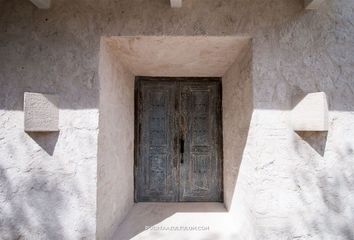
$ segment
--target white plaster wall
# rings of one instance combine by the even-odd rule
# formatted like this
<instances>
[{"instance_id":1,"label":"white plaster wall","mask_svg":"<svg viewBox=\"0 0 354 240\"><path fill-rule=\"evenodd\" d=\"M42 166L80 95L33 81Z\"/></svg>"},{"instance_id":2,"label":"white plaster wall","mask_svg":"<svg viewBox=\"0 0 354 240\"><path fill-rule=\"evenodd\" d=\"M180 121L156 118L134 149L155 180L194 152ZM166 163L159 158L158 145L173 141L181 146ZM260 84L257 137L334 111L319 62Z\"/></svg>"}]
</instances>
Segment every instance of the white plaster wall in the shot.
<instances>
[{"instance_id":1,"label":"white plaster wall","mask_svg":"<svg viewBox=\"0 0 354 240\"><path fill-rule=\"evenodd\" d=\"M96 110L78 111L80 117L75 116L72 111L60 110L60 133L25 133L23 127L23 112L18 111L0 110L0 203L0 239L9 240L21 238L44 239L65 239L94 238L95 234L96 178L96 154L97 144L96 135L97 123L95 119L98 115ZM84 119L88 117L93 120L72 126L64 122Z\"/></svg>"},{"instance_id":2,"label":"white plaster wall","mask_svg":"<svg viewBox=\"0 0 354 240\"><path fill-rule=\"evenodd\" d=\"M97 165L98 169L97 190L97 239L111 239L114 232L134 203L134 178L133 174L134 154L134 77L128 70L124 69L115 55L107 45L104 38L101 42L99 74L100 83L100 103L99 107L100 111L99 123L98 152Z\"/></svg>"},{"instance_id":3,"label":"white plaster wall","mask_svg":"<svg viewBox=\"0 0 354 240\"><path fill-rule=\"evenodd\" d=\"M97 58L92 50L99 47L91 41L85 42L86 46L80 44L77 38L55 37L51 34L60 31L58 27L44 26L45 20L36 20L36 9L30 1L0 1L0 131L0 240L27 239L73 239L95 239L96 221L96 187L98 114L98 91L95 70L97 66ZM59 132L51 133L24 133L23 96L24 92L32 92L53 93L59 95Z\"/></svg>"}]
</instances>

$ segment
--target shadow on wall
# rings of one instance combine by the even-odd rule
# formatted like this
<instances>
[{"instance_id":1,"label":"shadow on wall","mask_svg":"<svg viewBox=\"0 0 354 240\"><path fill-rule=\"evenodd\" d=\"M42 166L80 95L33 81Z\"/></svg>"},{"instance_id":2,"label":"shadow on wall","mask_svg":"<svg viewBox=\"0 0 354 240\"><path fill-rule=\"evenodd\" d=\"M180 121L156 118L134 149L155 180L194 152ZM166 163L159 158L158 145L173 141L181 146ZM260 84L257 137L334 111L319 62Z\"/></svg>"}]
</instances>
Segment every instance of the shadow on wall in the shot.
<instances>
[{"instance_id":1,"label":"shadow on wall","mask_svg":"<svg viewBox=\"0 0 354 240\"><path fill-rule=\"evenodd\" d=\"M331 120L329 131L317 132L308 131L306 132L299 131L294 133L293 143L294 147L294 158L299 158L299 161L292 172L292 179L295 186L297 199L301 205L297 210L295 215L287 219L291 221L294 219L300 220L304 230L307 234L313 234L317 236L321 239L337 239L354 240L354 230L353 226L354 218L354 207L353 203L354 197L353 193L354 189L354 167L353 162L354 150L352 144L352 137L349 137L352 130L350 125L347 129L343 120L347 121L347 113L331 113L337 116ZM294 232L293 223L289 223L289 232ZM335 103L332 102L332 106L339 105L338 98ZM344 104L342 109L347 109Z\"/></svg>"},{"instance_id":2,"label":"shadow on wall","mask_svg":"<svg viewBox=\"0 0 354 240\"><path fill-rule=\"evenodd\" d=\"M307 168L297 168L293 173L294 184L298 187L297 193L298 199L302 206L297 212L297 218L300 219L307 233L314 233L321 239L337 239L354 240L354 230L353 226L354 218L354 207L353 203L354 177L353 179L354 166L352 160L354 151L349 145L346 149L333 152L325 152L326 158L320 156L316 156L305 159ZM304 154L304 149L300 150L299 154ZM333 160L333 156L336 156Z\"/></svg>"},{"instance_id":3,"label":"shadow on wall","mask_svg":"<svg viewBox=\"0 0 354 240\"><path fill-rule=\"evenodd\" d=\"M82 237L86 237L92 232L88 222L84 221L77 222L78 216L70 210L79 206L78 201L83 198L83 194L76 177L76 163L64 166L68 161L63 162L63 158L57 156L51 157L47 155L53 156L55 145L58 140L59 132L49 133L28 133L40 146L25 145L25 149L18 151L18 146L28 139L26 134L20 131L20 141L14 140L14 142L9 141L5 143L3 150L3 157L4 163L0 163L0 207L0 239L4 240L25 239L29 238L34 239L73 239L78 236ZM75 169L72 171L66 171L69 169ZM72 223L76 224L69 227L68 227Z\"/></svg>"},{"instance_id":4,"label":"shadow on wall","mask_svg":"<svg viewBox=\"0 0 354 240\"><path fill-rule=\"evenodd\" d=\"M80 39L79 35L73 36L72 29L68 28L66 24L75 22L76 33L81 34L83 27L87 26L88 16L94 13L85 7L83 1L75 4L78 9L72 11L80 12L80 17L74 19L71 11L61 11L60 5L64 2L54 4L50 9L44 11L37 8L30 1L12 0L2 0L0 4L0 28L2 33L0 40L0 82L1 88L0 109L15 111L23 111L23 92L33 92L58 93L62 97L62 109L98 109L98 99L99 85L95 61L97 57L99 38L91 34L84 39ZM28 35L34 29L36 37ZM87 11L79 11L85 8ZM84 19L81 23L78 19Z\"/></svg>"},{"instance_id":5,"label":"shadow on wall","mask_svg":"<svg viewBox=\"0 0 354 240\"><path fill-rule=\"evenodd\" d=\"M223 150L224 172L224 200L226 207L230 210L235 193L237 181L248 137L254 107L253 106L253 89L252 74L251 70L252 66L252 41L249 41L235 62L225 74L222 79L223 83Z\"/></svg>"},{"instance_id":6,"label":"shadow on wall","mask_svg":"<svg viewBox=\"0 0 354 240\"><path fill-rule=\"evenodd\" d=\"M259 42L255 44L257 53L254 59L255 93L255 109L291 110L292 100L289 96L299 94L304 96L309 93L318 92L326 92L328 99L330 111L354 111L354 79L352 63L354 62L353 48L354 44L354 29L352 11L343 11L343 9L353 9L353 1L349 0L341 1L325 1L317 11L302 11L288 18L284 22L265 29L255 39ZM327 39L342 39L333 41Z\"/></svg>"},{"instance_id":7,"label":"shadow on wall","mask_svg":"<svg viewBox=\"0 0 354 240\"><path fill-rule=\"evenodd\" d=\"M61 209L65 207L64 199L61 192L57 188L57 186L51 186L46 175L42 173L33 174L25 173L28 175L26 179L23 183L13 184L13 181L7 173L9 171L19 171L19 169L4 168L0 165L0 196L1 202L5 201L1 206L0 210L1 214L0 225L1 239L7 240L20 239L26 238L28 236L50 239L64 239L65 237L64 231L62 227L62 223L58 217L60 214ZM34 233L31 229L36 229L40 231Z\"/></svg>"},{"instance_id":8,"label":"shadow on wall","mask_svg":"<svg viewBox=\"0 0 354 240\"><path fill-rule=\"evenodd\" d=\"M28 136L30 136L42 149L48 153L48 155L53 156L54 151L58 140L59 134L59 132L26 132Z\"/></svg>"},{"instance_id":9,"label":"shadow on wall","mask_svg":"<svg viewBox=\"0 0 354 240\"><path fill-rule=\"evenodd\" d=\"M321 156L323 157L324 155L325 150L327 141L327 137L328 133L327 131L296 131L295 133L305 142L314 150ZM297 144L294 146L298 146Z\"/></svg>"},{"instance_id":10,"label":"shadow on wall","mask_svg":"<svg viewBox=\"0 0 354 240\"><path fill-rule=\"evenodd\" d=\"M33 169L22 172L16 168L5 168L0 165L0 202L4 202L0 207L0 238L4 240L25 239L29 236L34 239L51 239L55 240L68 239L72 237L66 235L65 226L65 219L62 218L63 214L67 214L68 202L68 198L62 188L61 184L54 180L56 176L39 168L35 172ZM83 233L82 237L88 232L86 223L81 222L81 225L75 226L76 231ZM80 191L74 183L71 187L74 191L71 193L80 197ZM19 182L14 172L21 174L24 179Z\"/></svg>"}]
</instances>

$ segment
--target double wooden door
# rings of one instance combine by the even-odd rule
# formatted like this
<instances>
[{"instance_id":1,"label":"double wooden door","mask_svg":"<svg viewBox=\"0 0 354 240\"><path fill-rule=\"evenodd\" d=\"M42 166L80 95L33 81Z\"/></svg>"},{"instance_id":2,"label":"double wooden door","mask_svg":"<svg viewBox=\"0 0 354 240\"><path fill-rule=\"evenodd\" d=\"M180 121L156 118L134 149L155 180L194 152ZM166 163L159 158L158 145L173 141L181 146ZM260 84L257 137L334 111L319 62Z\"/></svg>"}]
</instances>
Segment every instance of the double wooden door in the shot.
<instances>
[{"instance_id":1,"label":"double wooden door","mask_svg":"<svg viewBox=\"0 0 354 240\"><path fill-rule=\"evenodd\" d=\"M162 78L136 77L136 110L135 171L135 198L136 202L149 201L166 202L189 201L222 201L222 150L221 107L221 84L219 78Z\"/></svg>"}]
</instances>

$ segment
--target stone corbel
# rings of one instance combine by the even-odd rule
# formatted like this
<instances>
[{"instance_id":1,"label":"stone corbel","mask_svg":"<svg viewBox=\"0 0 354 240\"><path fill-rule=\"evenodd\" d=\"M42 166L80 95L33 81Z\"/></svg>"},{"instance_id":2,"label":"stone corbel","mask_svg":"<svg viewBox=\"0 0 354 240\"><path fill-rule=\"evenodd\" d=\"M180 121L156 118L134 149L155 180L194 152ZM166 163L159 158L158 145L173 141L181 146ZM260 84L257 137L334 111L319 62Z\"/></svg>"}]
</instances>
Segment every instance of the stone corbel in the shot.
<instances>
[{"instance_id":1,"label":"stone corbel","mask_svg":"<svg viewBox=\"0 0 354 240\"><path fill-rule=\"evenodd\" d=\"M290 120L293 131L328 131L329 123L328 110L328 106L326 94L323 92L318 92L314 93L310 93L305 96L294 108L291 112Z\"/></svg>"},{"instance_id":2,"label":"stone corbel","mask_svg":"<svg viewBox=\"0 0 354 240\"><path fill-rule=\"evenodd\" d=\"M174 8L181 8L182 6L182 0L170 0L171 7Z\"/></svg>"},{"instance_id":3,"label":"stone corbel","mask_svg":"<svg viewBox=\"0 0 354 240\"><path fill-rule=\"evenodd\" d=\"M304 0L304 5L306 10L315 10L319 8L320 6L325 0Z\"/></svg>"},{"instance_id":4,"label":"stone corbel","mask_svg":"<svg viewBox=\"0 0 354 240\"><path fill-rule=\"evenodd\" d=\"M30 0L37 8L42 9L49 9L51 4L51 0Z\"/></svg>"},{"instance_id":5,"label":"stone corbel","mask_svg":"<svg viewBox=\"0 0 354 240\"><path fill-rule=\"evenodd\" d=\"M48 132L59 131L59 109L58 111L59 96L54 94L47 94L28 92L24 92L24 130L27 132Z\"/></svg>"}]
</instances>

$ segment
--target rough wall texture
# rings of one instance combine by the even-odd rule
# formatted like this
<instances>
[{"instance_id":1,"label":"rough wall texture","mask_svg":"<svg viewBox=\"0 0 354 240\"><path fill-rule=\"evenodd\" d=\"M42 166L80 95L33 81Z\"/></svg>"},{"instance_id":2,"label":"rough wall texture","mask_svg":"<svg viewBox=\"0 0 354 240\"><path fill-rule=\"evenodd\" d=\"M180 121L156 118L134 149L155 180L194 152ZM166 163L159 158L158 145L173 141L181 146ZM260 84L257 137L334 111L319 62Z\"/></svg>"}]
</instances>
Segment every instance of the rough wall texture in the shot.
<instances>
[{"instance_id":1,"label":"rough wall texture","mask_svg":"<svg viewBox=\"0 0 354 240\"><path fill-rule=\"evenodd\" d=\"M257 238L276 239L296 238L301 239L354 239L354 231L352 225L354 217L353 193L353 153L354 141L353 137L354 85L354 24L354 1L329 1L317 11L299 15L287 22L259 32L254 36L253 77L255 92L255 110L251 124L249 138L245 151L255 163L255 176L253 184L256 194L253 209L256 220ZM288 112L306 93L324 91L328 95L330 114L330 124L328 133L316 133L304 134L291 131L288 124Z\"/></svg>"},{"instance_id":2,"label":"rough wall texture","mask_svg":"<svg viewBox=\"0 0 354 240\"><path fill-rule=\"evenodd\" d=\"M327 1L316 11L303 11L303 1L297 0L220 0L187 0L181 9L171 9L167 1L145 1L137 0L105 1L85 0L78 1L60 0L54 1L51 10L38 10L29 1L17 0L0 0L0 177L0 236L5 239L31 236L36 239L77 239L81 237L94 238L95 225L98 106L99 102L98 63L100 36L107 35L221 35L249 34L253 39L252 76L254 92L253 102L255 106L240 171L247 168L248 186L255 194L250 201L256 239L353 239L354 197L353 167L354 131L354 2L350 0ZM54 93L60 94L60 135L29 135L23 132L23 91ZM288 112L305 93L323 91L328 95L330 111L330 126L328 135L293 133L287 125Z\"/></svg>"},{"instance_id":3,"label":"rough wall texture","mask_svg":"<svg viewBox=\"0 0 354 240\"><path fill-rule=\"evenodd\" d=\"M134 203L134 179L133 175L134 143L134 76L120 64L119 60L114 54L103 39L101 42L99 74L100 82L100 107L98 149L98 153L97 166L98 170L97 189L97 239L110 239L117 226L123 219Z\"/></svg>"},{"instance_id":4,"label":"rough wall texture","mask_svg":"<svg viewBox=\"0 0 354 240\"><path fill-rule=\"evenodd\" d=\"M87 42L74 37L72 32L59 24L64 17L59 12L51 14L57 23L55 26L47 24L46 17L28 1L0 1L0 8L0 239L79 239L83 238L95 239L96 223L96 169L97 153L98 107L97 58L95 50L99 48L98 41L94 45L92 40ZM59 95L59 132L49 133L24 133L23 95L25 91L30 92L55 93Z\"/></svg>"}]
</instances>

